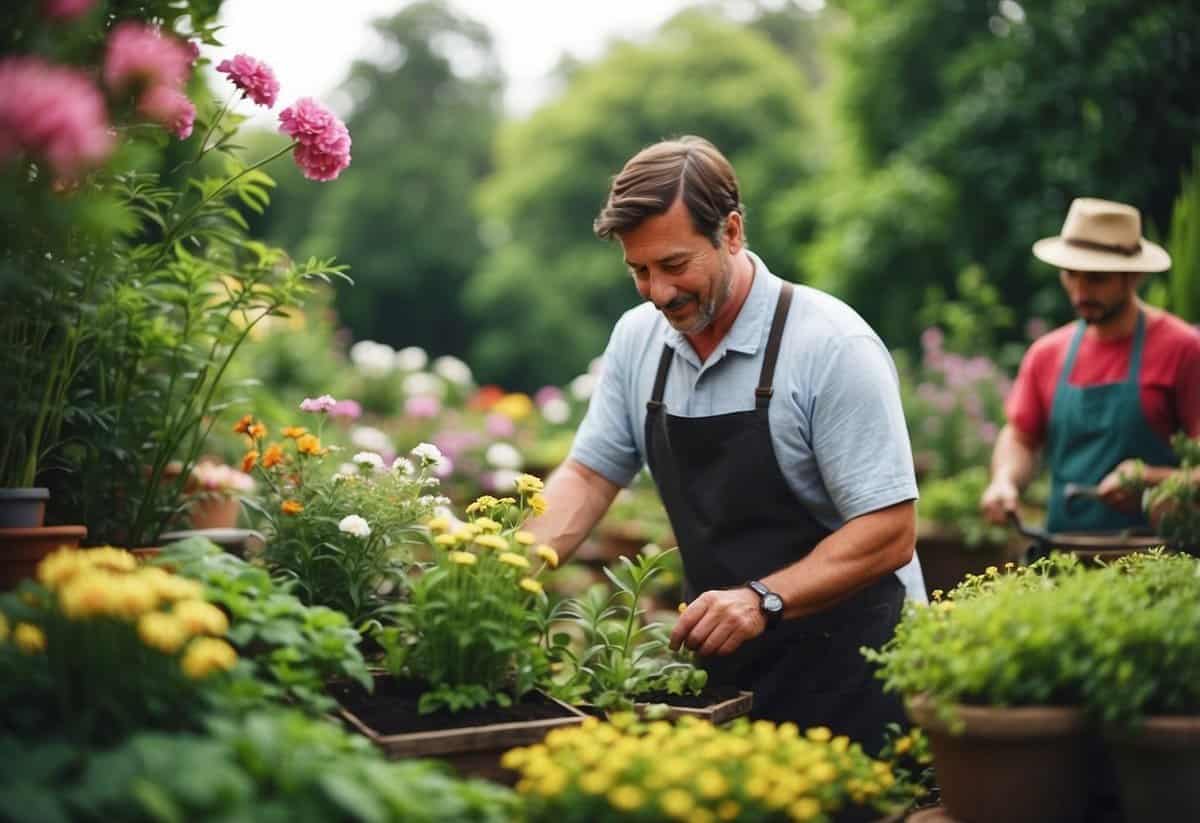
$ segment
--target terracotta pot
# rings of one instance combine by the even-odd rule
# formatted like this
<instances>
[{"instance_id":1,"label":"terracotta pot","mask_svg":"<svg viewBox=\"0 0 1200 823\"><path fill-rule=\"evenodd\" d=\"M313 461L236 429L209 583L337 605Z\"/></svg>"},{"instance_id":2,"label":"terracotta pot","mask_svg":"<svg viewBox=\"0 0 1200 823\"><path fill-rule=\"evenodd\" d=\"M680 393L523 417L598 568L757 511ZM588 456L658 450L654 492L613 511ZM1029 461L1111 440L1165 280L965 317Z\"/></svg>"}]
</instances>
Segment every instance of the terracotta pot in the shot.
<instances>
[{"instance_id":1,"label":"terracotta pot","mask_svg":"<svg viewBox=\"0 0 1200 823\"><path fill-rule=\"evenodd\" d=\"M959 733L953 733L925 698L915 697L905 701L909 715L929 736L942 803L952 818L968 823L1081 823L1087 803L1087 734L1082 712L1075 708L1044 706L1010 708L956 705L955 712L966 725Z\"/></svg>"},{"instance_id":2,"label":"terracotta pot","mask_svg":"<svg viewBox=\"0 0 1200 823\"><path fill-rule=\"evenodd\" d=\"M87 534L87 527L80 525L69 525L33 528L0 528L0 589L11 589L22 579L34 577L38 563L46 556L62 547L77 548Z\"/></svg>"},{"instance_id":3,"label":"terracotta pot","mask_svg":"<svg viewBox=\"0 0 1200 823\"><path fill-rule=\"evenodd\" d=\"M189 507L189 518L193 529L229 529L236 528L241 507L238 497L230 497L223 495L213 495L201 498L191 503Z\"/></svg>"},{"instance_id":4,"label":"terracotta pot","mask_svg":"<svg viewBox=\"0 0 1200 823\"><path fill-rule=\"evenodd\" d=\"M1008 561L1016 562L1021 556L1023 545L1013 543L1002 545L986 545L978 547L969 547L961 535L955 532L934 526L921 525L916 544L916 553L920 560L927 595L938 589L948 592L965 579L968 574L982 574L988 566L1002 567Z\"/></svg>"},{"instance_id":5,"label":"terracotta pot","mask_svg":"<svg viewBox=\"0 0 1200 823\"><path fill-rule=\"evenodd\" d=\"M1200 743L1200 716L1154 716L1146 719L1138 732L1111 738L1109 742L1116 768L1126 823L1155 823L1168 820L1200 820Z\"/></svg>"},{"instance_id":6,"label":"terracotta pot","mask_svg":"<svg viewBox=\"0 0 1200 823\"><path fill-rule=\"evenodd\" d=\"M37 528L43 526L46 502L49 498L49 489L42 487L28 487L24 488L0 488L0 529Z\"/></svg>"}]
</instances>

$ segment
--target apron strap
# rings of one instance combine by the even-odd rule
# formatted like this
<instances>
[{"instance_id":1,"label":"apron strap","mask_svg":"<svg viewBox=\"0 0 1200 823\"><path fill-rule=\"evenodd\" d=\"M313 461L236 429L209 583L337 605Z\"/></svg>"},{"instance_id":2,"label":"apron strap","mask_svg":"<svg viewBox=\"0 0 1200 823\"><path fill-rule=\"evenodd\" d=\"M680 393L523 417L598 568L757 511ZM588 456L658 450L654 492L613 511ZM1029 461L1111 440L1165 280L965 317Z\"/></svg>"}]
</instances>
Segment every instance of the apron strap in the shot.
<instances>
[{"instance_id":1,"label":"apron strap","mask_svg":"<svg viewBox=\"0 0 1200 823\"><path fill-rule=\"evenodd\" d=\"M647 403L647 411L652 414L663 406L662 400L667 376L673 359L674 351L670 346L664 344L658 367L651 398Z\"/></svg>"},{"instance_id":2,"label":"apron strap","mask_svg":"<svg viewBox=\"0 0 1200 823\"><path fill-rule=\"evenodd\" d=\"M755 391L756 401L756 408L763 409L768 407L773 391L773 377L788 312L793 294L792 283L783 282L772 322L758 386Z\"/></svg>"}]
</instances>

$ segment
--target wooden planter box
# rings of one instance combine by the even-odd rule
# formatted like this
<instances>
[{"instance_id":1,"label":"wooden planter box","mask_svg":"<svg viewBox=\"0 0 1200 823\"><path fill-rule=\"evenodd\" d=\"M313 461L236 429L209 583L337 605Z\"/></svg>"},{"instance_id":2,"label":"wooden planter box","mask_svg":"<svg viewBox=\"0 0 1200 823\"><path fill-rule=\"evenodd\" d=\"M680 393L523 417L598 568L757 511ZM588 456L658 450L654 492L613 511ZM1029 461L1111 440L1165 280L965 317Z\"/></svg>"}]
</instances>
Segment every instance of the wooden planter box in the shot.
<instances>
[{"instance_id":1,"label":"wooden planter box","mask_svg":"<svg viewBox=\"0 0 1200 823\"><path fill-rule=\"evenodd\" d=\"M753 693L749 691L741 691L735 695L720 698L715 702L700 706L673 705L666 700L658 701L635 702L633 709L639 716L644 716L650 707L664 704L668 707L665 717L661 718L670 721L687 716L709 721L715 725L719 725L749 713L753 704ZM606 711L589 704L578 707L590 715L603 718Z\"/></svg>"},{"instance_id":2,"label":"wooden planter box","mask_svg":"<svg viewBox=\"0 0 1200 823\"><path fill-rule=\"evenodd\" d=\"M345 723L380 747L390 759L432 757L447 760L461 775L479 777L511 785L517 774L500 766L500 758L508 749L540 742L550 730L581 724L586 716L574 707L538 692L526 696L521 705L545 716L534 719L499 722L494 721L453 727L395 733L376 721L361 717L366 712L361 707L357 713L343 704L338 712ZM388 674L376 672L374 676L376 695L366 695L356 686L341 684L334 687L335 696L341 701L364 705L376 702L378 696L387 699L388 688L395 688L397 681ZM490 714L504 712L498 708ZM416 717L414 708L409 717Z\"/></svg>"}]
</instances>

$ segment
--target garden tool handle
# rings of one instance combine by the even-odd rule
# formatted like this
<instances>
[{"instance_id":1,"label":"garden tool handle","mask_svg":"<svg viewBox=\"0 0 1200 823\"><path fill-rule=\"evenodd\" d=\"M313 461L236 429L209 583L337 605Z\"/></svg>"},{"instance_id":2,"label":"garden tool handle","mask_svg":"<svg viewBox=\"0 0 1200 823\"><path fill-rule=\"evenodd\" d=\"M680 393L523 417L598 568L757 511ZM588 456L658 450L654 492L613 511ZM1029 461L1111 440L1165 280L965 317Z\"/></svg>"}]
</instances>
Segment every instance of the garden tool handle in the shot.
<instances>
[{"instance_id":1,"label":"garden tool handle","mask_svg":"<svg viewBox=\"0 0 1200 823\"><path fill-rule=\"evenodd\" d=\"M1087 497L1099 499L1099 487L1095 485L1087 485L1075 483L1067 483L1064 487L1064 498L1069 501L1078 497Z\"/></svg>"},{"instance_id":2,"label":"garden tool handle","mask_svg":"<svg viewBox=\"0 0 1200 823\"><path fill-rule=\"evenodd\" d=\"M1031 539L1043 545L1047 545L1052 542L1051 535L1043 529L1028 526L1024 524L1019 515L1014 509L1007 512L1007 518L1012 526L1022 535Z\"/></svg>"}]
</instances>

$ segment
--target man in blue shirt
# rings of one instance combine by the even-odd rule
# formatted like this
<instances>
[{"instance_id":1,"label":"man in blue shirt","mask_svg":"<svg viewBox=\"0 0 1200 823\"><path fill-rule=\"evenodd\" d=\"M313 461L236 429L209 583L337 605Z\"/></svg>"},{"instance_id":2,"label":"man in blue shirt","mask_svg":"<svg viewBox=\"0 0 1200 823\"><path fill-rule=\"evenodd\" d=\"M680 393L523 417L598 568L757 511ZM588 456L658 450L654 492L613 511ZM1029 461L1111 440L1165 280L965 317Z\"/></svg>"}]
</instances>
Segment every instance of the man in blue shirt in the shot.
<instances>
[{"instance_id":1,"label":"man in blue shirt","mask_svg":"<svg viewBox=\"0 0 1200 823\"><path fill-rule=\"evenodd\" d=\"M780 281L747 246L736 175L725 157L703 138L687 137L650 146L632 158L616 178L594 229L601 238L616 237L643 303L619 319L605 353L602 374L568 459L547 483L548 512L533 524L534 532L566 555L574 550L640 468L647 463L663 500L682 554L689 603L672 634L672 644L697 650L714 683L754 690L754 717L829 728L876 748L887 721L904 722L897 698L885 695L857 649L886 642L899 618L906 584L923 600L919 568L914 557L916 483L894 366L880 339L852 309L829 295Z\"/></svg>"}]
</instances>

